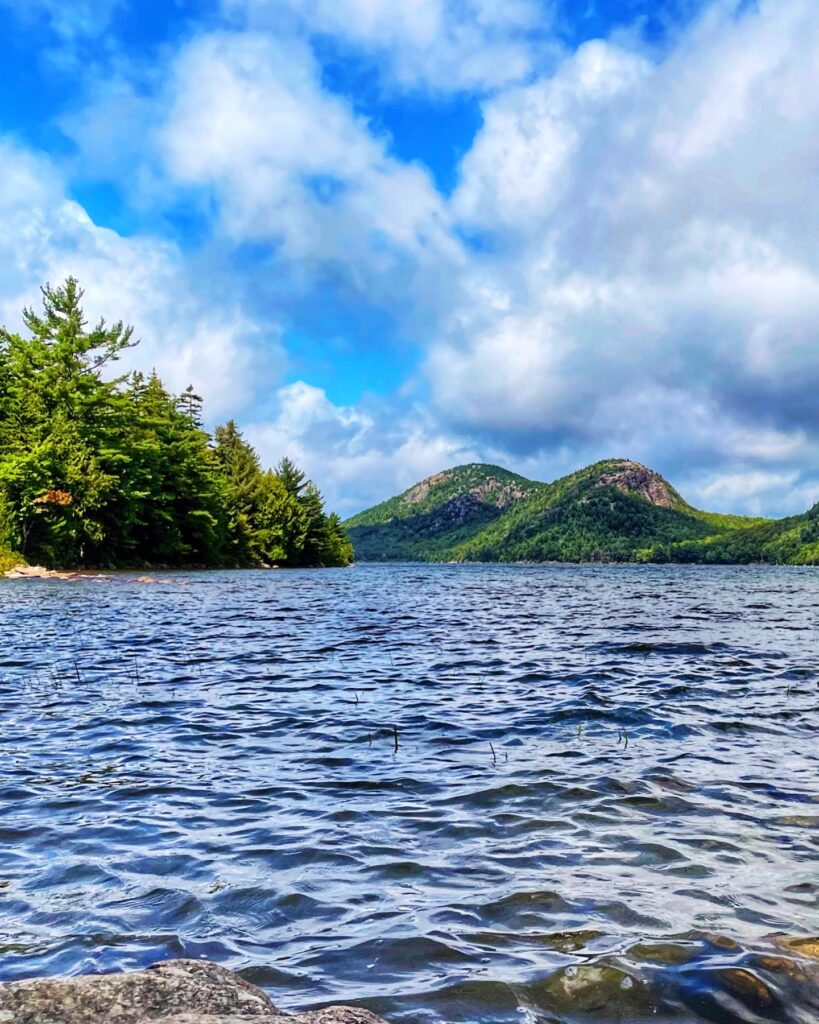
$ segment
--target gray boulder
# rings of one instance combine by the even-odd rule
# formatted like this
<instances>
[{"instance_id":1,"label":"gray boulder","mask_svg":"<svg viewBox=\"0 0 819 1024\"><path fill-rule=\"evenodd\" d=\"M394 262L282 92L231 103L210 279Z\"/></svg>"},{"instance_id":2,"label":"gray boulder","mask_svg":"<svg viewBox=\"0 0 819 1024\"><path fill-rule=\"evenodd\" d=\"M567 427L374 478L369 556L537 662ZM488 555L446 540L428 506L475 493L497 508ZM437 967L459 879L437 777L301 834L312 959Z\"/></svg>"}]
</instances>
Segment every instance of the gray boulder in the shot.
<instances>
[{"instance_id":1,"label":"gray boulder","mask_svg":"<svg viewBox=\"0 0 819 1024\"><path fill-rule=\"evenodd\" d=\"M104 975L88 975L65 979L40 979L0 984L0 1024L386 1024L368 1011L345 1007L335 1007L294 1016L287 1015L278 1010L265 993L225 968L205 961L177 960L164 962L144 971Z\"/></svg>"}]
</instances>

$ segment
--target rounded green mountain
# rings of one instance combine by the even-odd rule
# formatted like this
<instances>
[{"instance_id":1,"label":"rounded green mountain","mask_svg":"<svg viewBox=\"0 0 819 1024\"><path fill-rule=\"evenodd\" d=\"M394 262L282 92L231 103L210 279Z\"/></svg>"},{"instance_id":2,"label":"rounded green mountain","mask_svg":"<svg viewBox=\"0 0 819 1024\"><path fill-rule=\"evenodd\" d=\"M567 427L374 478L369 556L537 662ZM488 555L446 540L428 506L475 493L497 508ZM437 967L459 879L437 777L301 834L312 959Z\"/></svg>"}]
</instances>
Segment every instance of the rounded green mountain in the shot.
<instances>
[{"instance_id":1,"label":"rounded green mountain","mask_svg":"<svg viewBox=\"0 0 819 1024\"><path fill-rule=\"evenodd\" d=\"M775 520L711 513L693 508L663 476L630 459L607 459L546 484L530 480L497 466L475 463L436 473L401 494L355 516L345 524L359 561L368 561L697 562L731 563L766 562L797 564L819 564L819 506L800 516Z\"/></svg>"}]
</instances>

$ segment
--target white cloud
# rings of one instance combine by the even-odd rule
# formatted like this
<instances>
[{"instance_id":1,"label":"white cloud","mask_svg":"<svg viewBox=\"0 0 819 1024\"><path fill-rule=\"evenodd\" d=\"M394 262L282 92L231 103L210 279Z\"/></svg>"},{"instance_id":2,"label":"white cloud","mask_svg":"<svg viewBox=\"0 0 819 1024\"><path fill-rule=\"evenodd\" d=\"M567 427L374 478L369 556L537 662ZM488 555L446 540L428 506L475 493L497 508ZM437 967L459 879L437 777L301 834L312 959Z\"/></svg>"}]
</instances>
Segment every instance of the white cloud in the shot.
<instances>
[{"instance_id":1,"label":"white cloud","mask_svg":"<svg viewBox=\"0 0 819 1024\"><path fill-rule=\"evenodd\" d=\"M698 495L707 508L733 508L740 504L746 507L748 502L754 502L759 508L763 498L775 489L780 491L792 488L797 482L798 474L794 472L774 472L753 471L747 472L719 474L697 489Z\"/></svg>"},{"instance_id":2,"label":"white cloud","mask_svg":"<svg viewBox=\"0 0 819 1024\"><path fill-rule=\"evenodd\" d=\"M377 61L392 84L400 88L425 88L444 92L475 89L486 90L524 79L546 52L553 53L555 48L543 38L551 24L550 7L539 0L223 0L223 7L233 15L242 14L253 28L280 28L288 19L310 34L331 36L335 41Z\"/></svg>"},{"instance_id":3,"label":"white cloud","mask_svg":"<svg viewBox=\"0 0 819 1024\"><path fill-rule=\"evenodd\" d=\"M804 479L798 469L780 471L774 470L768 471L747 467L739 471L717 472L695 481L687 488L686 497L698 506L718 511L733 513L739 510L751 515L771 515L773 510L779 510L780 514L790 514L800 512L812 507L819 499L819 482L815 479ZM812 464L816 465L817 450L815 445L812 451Z\"/></svg>"},{"instance_id":4,"label":"white cloud","mask_svg":"<svg viewBox=\"0 0 819 1024\"><path fill-rule=\"evenodd\" d=\"M247 435L265 464L272 465L285 455L294 459L321 488L331 509L348 516L410 486L419 479L453 465L476 460L478 456L474 447L446 434L419 408L411 407L399 412L381 405L369 409L336 405L329 400L324 390L299 381L279 389L275 396L273 415L264 421L248 425Z\"/></svg>"},{"instance_id":5,"label":"white cloud","mask_svg":"<svg viewBox=\"0 0 819 1024\"><path fill-rule=\"evenodd\" d=\"M320 80L320 68L307 45L291 39L283 41L252 34L214 33L193 42L176 59L168 95L170 109L161 134L166 171L175 182L207 190L217 202L222 229L235 241L267 241L276 244L278 256L295 279L324 274L372 299L395 297L395 289L406 292L407 280L424 263L434 258L458 259L459 248L449 232L447 209L422 166L402 163L389 156L384 141L375 137L346 101L325 91Z\"/></svg>"},{"instance_id":6,"label":"white cloud","mask_svg":"<svg viewBox=\"0 0 819 1024\"><path fill-rule=\"evenodd\" d=\"M100 316L132 323L142 343L121 362L122 367L156 368L171 389L180 390L192 383L208 396L207 412L215 417L248 403L266 378L275 380L282 361L276 328L261 339L259 326L248 319L234 303L223 304L206 282L199 288L184 255L172 243L148 236L127 238L93 223L84 208L67 197L60 175L47 160L7 140L0 139L0 165L3 169L3 187L0 191L0 214L4 227L0 245L0 257L4 270L0 296L0 320L12 329L19 328L22 305L39 305L38 287L47 281L56 284L73 274L86 288L85 308L91 320Z\"/></svg>"},{"instance_id":7,"label":"white cloud","mask_svg":"<svg viewBox=\"0 0 819 1024\"><path fill-rule=\"evenodd\" d=\"M814 396L819 385L819 250L819 208L812 198L819 166L819 96L814 60L819 43L819 8L805 0L779 0L735 16L727 4L717 5L658 65L602 41L585 45L551 77L486 100L484 126L463 162L461 180L451 203L458 224L481 240L448 323L444 323L428 357L427 372L437 408L445 420L523 451L564 442L581 451L606 448L676 466L698 456L753 470L777 460L796 465L806 456L819 427Z\"/></svg>"},{"instance_id":8,"label":"white cloud","mask_svg":"<svg viewBox=\"0 0 819 1024\"><path fill-rule=\"evenodd\" d=\"M646 60L596 40L585 45L551 77L528 86L509 90L484 105L484 126L463 162L461 183L452 202L459 219L469 227L494 231L542 232L549 217L571 191L578 162L588 155L584 150L606 116L618 116L617 103L634 91L650 70Z\"/></svg>"}]
</instances>

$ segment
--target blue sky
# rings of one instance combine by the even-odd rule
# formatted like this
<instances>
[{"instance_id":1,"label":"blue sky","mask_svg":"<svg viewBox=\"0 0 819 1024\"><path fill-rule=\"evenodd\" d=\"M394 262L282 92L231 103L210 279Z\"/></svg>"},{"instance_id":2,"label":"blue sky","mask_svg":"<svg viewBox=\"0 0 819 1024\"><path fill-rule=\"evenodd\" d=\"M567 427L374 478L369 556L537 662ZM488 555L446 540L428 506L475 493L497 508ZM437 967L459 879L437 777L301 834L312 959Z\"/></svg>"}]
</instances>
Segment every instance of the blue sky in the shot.
<instances>
[{"instance_id":1,"label":"blue sky","mask_svg":"<svg viewBox=\"0 0 819 1024\"><path fill-rule=\"evenodd\" d=\"M819 500L815 395L819 377L819 256L816 249L819 93L814 57L819 39L819 9L807 0L667 0L75 0L0 0L3 259L0 318L12 327L42 281L79 275L91 312L132 321L143 342L129 359L158 369L173 388L192 382L204 394L212 422L234 415L267 461L288 453L301 462L341 512L355 511L449 465L482 458L546 480L605 455L638 458L669 476L692 501L716 509L786 514Z\"/></svg>"}]
</instances>

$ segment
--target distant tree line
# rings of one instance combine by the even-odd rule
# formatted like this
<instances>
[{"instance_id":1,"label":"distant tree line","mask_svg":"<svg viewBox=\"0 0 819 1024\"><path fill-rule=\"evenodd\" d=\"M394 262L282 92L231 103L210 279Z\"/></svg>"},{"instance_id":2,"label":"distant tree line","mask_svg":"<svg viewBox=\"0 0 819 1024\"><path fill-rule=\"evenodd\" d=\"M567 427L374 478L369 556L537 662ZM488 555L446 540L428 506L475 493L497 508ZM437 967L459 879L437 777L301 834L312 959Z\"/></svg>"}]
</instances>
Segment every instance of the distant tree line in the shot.
<instances>
[{"instance_id":1,"label":"distant tree line","mask_svg":"<svg viewBox=\"0 0 819 1024\"><path fill-rule=\"evenodd\" d=\"M112 375L110 367L124 350L136 345L131 327L102 320L90 329L81 307L82 291L71 277L60 288L42 288L43 312L22 311L29 338L0 328L0 546L18 552L28 560L52 566L130 566L148 564L223 566L250 566L262 563L289 566L347 565L353 552L338 516L326 512L320 492L289 459L283 458L274 470L265 469L232 420L210 435L203 428L201 399L190 387L181 395L170 394L155 373Z\"/></svg>"}]
</instances>

